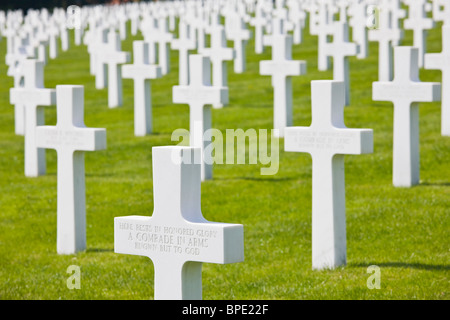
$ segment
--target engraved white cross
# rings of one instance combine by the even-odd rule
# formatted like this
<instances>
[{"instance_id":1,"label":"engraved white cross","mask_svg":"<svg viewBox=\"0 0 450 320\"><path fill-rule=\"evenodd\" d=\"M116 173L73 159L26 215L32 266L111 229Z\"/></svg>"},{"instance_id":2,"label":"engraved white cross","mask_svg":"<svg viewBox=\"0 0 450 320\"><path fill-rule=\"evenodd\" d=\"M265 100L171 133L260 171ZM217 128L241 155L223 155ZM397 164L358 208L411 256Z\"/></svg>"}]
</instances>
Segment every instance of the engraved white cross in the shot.
<instances>
[{"instance_id":1,"label":"engraved white cross","mask_svg":"<svg viewBox=\"0 0 450 320\"><path fill-rule=\"evenodd\" d=\"M394 106L393 159L393 185L399 187L409 187L419 183L420 160L419 155L419 102L426 102L439 101L441 87L439 83L424 82L420 82L419 77L419 69L418 65L419 53L417 48L403 46L399 47L395 47L394 54L395 67L393 81L385 82L373 82L373 101L392 101Z\"/></svg>"},{"instance_id":2,"label":"engraved white cross","mask_svg":"<svg viewBox=\"0 0 450 320\"><path fill-rule=\"evenodd\" d=\"M150 79L160 78L162 76L160 66L149 64L149 44L143 41L133 41L133 53L134 59L133 64L122 65L122 78L134 79L134 130L135 136L144 136L152 132L152 113L151 90L151 84Z\"/></svg>"},{"instance_id":3,"label":"engraved white cross","mask_svg":"<svg viewBox=\"0 0 450 320\"><path fill-rule=\"evenodd\" d=\"M211 161L204 161L204 150L211 142L209 137L204 136L204 133L211 128L211 104L223 103L228 97L228 88L211 86L210 82L211 74L211 67L209 58L201 55L191 55L189 58L191 70L196 71L191 73L189 86L173 86L173 103L188 103L190 111L190 146L201 148L202 164L201 176L203 180L212 179L212 168Z\"/></svg>"},{"instance_id":4,"label":"engraved white cross","mask_svg":"<svg viewBox=\"0 0 450 320\"><path fill-rule=\"evenodd\" d=\"M36 143L39 148L55 149L57 154L57 254L71 254L86 249L85 169L84 164L84 151L93 151L106 149L106 129L88 128L84 125L84 86L60 85L56 86L57 122L56 126L37 126L36 131Z\"/></svg>"},{"instance_id":5,"label":"engraved white cross","mask_svg":"<svg viewBox=\"0 0 450 320\"><path fill-rule=\"evenodd\" d=\"M44 88L44 63L33 59L23 61L22 69L24 77L24 87L10 88L10 103L14 105L19 104L24 106L25 114L24 150L25 168L25 176L30 177L34 177L45 174L46 170L45 150L37 149L35 138L35 132L36 126L45 124L44 110L42 106L48 106L56 104L56 94L55 89L50 89Z\"/></svg>"},{"instance_id":6,"label":"engraved white cross","mask_svg":"<svg viewBox=\"0 0 450 320\"><path fill-rule=\"evenodd\" d=\"M345 180L344 167L344 154L361 154L373 152L373 131L369 129L350 129L345 126L343 117L344 109L344 82L321 80L323 81L311 81L312 122L310 127L290 127L285 129L285 152L303 152L310 153L312 158L312 265L314 269L332 268L346 264Z\"/></svg>"},{"instance_id":7,"label":"engraved white cross","mask_svg":"<svg viewBox=\"0 0 450 320\"><path fill-rule=\"evenodd\" d=\"M198 159L201 150L197 148L174 146L170 147L152 147L153 173L154 209L152 216L133 216L115 217L114 222L114 249L116 253L130 254L149 257L152 261L154 266L154 298L158 300L202 299L202 263L216 263L223 264L241 262L244 258L244 249L243 226L239 224L232 224L209 222L203 216L201 210L201 197L200 164L194 163L193 159Z\"/></svg>"},{"instance_id":8,"label":"engraved white cross","mask_svg":"<svg viewBox=\"0 0 450 320\"><path fill-rule=\"evenodd\" d=\"M450 24L442 26L442 49L441 53L429 53L425 54L425 69L436 69L441 70L442 74L442 102L441 111L441 132L443 136L450 136ZM450 12L450 1L448 7Z\"/></svg>"}]
</instances>

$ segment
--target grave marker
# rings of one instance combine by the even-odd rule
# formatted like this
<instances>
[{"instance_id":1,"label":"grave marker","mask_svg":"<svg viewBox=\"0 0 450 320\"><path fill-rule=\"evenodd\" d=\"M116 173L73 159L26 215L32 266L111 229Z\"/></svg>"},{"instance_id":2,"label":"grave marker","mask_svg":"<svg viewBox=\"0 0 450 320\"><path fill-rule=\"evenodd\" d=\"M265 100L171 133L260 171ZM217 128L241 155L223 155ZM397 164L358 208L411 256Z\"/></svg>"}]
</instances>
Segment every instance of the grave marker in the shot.
<instances>
[{"instance_id":1,"label":"grave marker","mask_svg":"<svg viewBox=\"0 0 450 320\"><path fill-rule=\"evenodd\" d=\"M323 48L325 55L333 57L333 80L339 81L343 81L345 85L345 104L346 106L350 104L350 78L348 57L356 55L358 53L359 49L358 45L349 41L348 31L348 27L347 23L335 22L333 30L333 42L325 44Z\"/></svg>"},{"instance_id":2,"label":"grave marker","mask_svg":"<svg viewBox=\"0 0 450 320\"><path fill-rule=\"evenodd\" d=\"M223 264L240 262L244 260L244 247L243 226L239 224L230 224L210 222L203 217L201 210L201 196L200 163L194 163L192 158L198 159L201 152L200 148L195 148L175 146L171 147L152 147L154 206L152 217L142 216L115 217L114 222L114 249L116 253L129 254L149 257L153 263L155 272L154 279L154 296L155 300L196 299L202 299L202 263L218 263Z\"/></svg>"},{"instance_id":3,"label":"grave marker","mask_svg":"<svg viewBox=\"0 0 450 320\"><path fill-rule=\"evenodd\" d=\"M279 137L284 137L284 128L292 125L292 76L302 75L306 73L306 61L296 61L292 60L292 36L280 33L275 33L270 36L263 38L264 44L272 46L272 60L268 61L260 61L260 75L272 75L272 85L274 89L274 98L273 102L274 108L274 130L274 134ZM281 24L282 20L278 19L278 23Z\"/></svg>"},{"instance_id":4,"label":"grave marker","mask_svg":"<svg viewBox=\"0 0 450 320\"><path fill-rule=\"evenodd\" d=\"M100 63L108 65L108 107L113 108L121 106L123 102L122 73L121 65L130 62L130 53L121 51L121 43L120 36L114 29L110 29L108 36L108 43L104 47L104 51L100 59Z\"/></svg>"},{"instance_id":5,"label":"grave marker","mask_svg":"<svg viewBox=\"0 0 450 320\"><path fill-rule=\"evenodd\" d=\"M173 86L173 103L188 103L190 112L190 146L200 148L202 157L201 168L201 180L212 179L212 161L204 161L210 159L204 159L204 150L211 142L211 138L207 137L204 133L211 128L211 105L215 104L222 103L228 98L228 88L211 86L210 79L211 77L210 62L209 58L201 55L192 55L189 57L190 65L190 70L197 70L191 73L189 86Z\"/></svg>"},{"instance_id":6,"label":"grave marker","mask_svg":"<svg viewBox=\"0 0 450 320\"><path fill-rule=\"evenodd\" d=\"M227 81L228 77L227 72L227 61L234 59L235 55L235 51L231 48L227 48L227 43L225 35L225 31L223 26L217 26L212 29L211 34L211 47L203 49L203 55L208 56L212 64L212 83L214 87L227 89ZM227 104L228 104L228 95L216 103L212 104L214 108L220 108Z\"/></svg>"},{"instance_id":7,"label":"grave marker","mask_svg":"<svg viewBox=\"0 0 450 320\"><path fill-rule=\"evenodd\" d=\"M56 88L57 122L56 126L37 126L36 131L36 144L39 148L56 149L58 164L57 173L57 254L73 254L86 248L86 213L84 151L91 151L102 150L106 148L106 129L87 128L84 124L84 86L58 85Z\"/></svg>"},{"instance_id":8,"label":"grave marker","mask_svg":"<svg viewBox=\"0 0 450 320\"><path fill-rule=\"evenodd\" d=\"M143 41L133 41L133 50L134 58L133 64L125 65L122 66L122 78L134 79L134 130L135 136L143 136L152 133L152 113L151 90L151 84L150 79L160 78L162 76L160 67L156 65L150 65L148 52L149 48L148 44Z\"/></svg>"},{"instance_id":9,"label":"grave marker","mask_svg":"<svg viewBox=\"0 0 450 320\"><path fill-rule=\"evenodd\" d=\"M344 169L344 154L364 154L373 152L373 133L371 129L350 129L345 126L343 117L345 97L345 87L343 82L323 80L321 81L311 81L312 122L310 127L290 127L285 129L285 152L303 152L310 153L312 158L312 265L314 269L334 268L346 264L345 180Z\"/></svg>"},{"instance_id":10,"label":"grave marker","mask_svg":"<svg viewBox=\"0 0 450 320\"><path fill-rule=\"evenodd\" d=\"M25 144L24 148L25 168L25 176L30 177L36 177L45 174L46 168L45 150L40 149L36 146L35 135L35 130L37 126L45 123L44 111L43 106L48 106L56 104L56 94L55 89L50 89L44 88L44 63L33 59L23 61L24 86L10 89L10 103L14 105L23 105L25 112Z\"/></svg>"},{"instance_id":11,"label":"grave marker","mask_svg":"<svg viewBox=\"0 0 450 320\"><path fill-rule=\"evenodd\" d=\"M436 69L441 70L442 74L442 86L441 128L441 132L443 136L450 136L450 24L442 26L442 49L441 53L429 53L425 54L425 69ZM450 3L449 5L449 11L450 9Z\"/></svg>"},{"instance_id":12,"label":"grave marker","mask_svg":"<svg viewBox=\"0 0 450 320\"><path fill-rule=\"evenodd\" d=\"M403 46L401 47L395 47L394 55L395 61L394 65L395 69L393 81L386 82L373 82L373 101L392 101L394 106L393 159L393 185L397 187L410 187L419 183L420 160L419 155L419 102L431 102L440 100L440 91L441 87L439 83L423 82L419 82L419 69L418 65L419 57L419 52L417 48Z\"/></svg>"}]
</instances>

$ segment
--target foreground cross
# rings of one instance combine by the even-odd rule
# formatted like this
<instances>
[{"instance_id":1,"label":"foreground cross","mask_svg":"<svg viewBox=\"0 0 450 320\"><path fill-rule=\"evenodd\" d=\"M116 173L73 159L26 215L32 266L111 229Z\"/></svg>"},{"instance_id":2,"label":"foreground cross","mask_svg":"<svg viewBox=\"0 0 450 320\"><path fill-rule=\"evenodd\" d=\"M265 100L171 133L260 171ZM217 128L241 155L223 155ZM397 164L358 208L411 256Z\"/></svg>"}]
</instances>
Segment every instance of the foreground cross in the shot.
<instances>
[{"instance_id":1,"label":"foreground cross","mask_svg":"<svg viewBox=\"0 0 450 320\"><path fill-rule=\"evenodd\" d=\"M114 222L114 249L116 253L130 254L150 257L153 263L155 272L154 281L154 298L158 300L202 299L202 262L223 264L240 262L244 260L244 249L243 226L239 224L230 224L210 222L203 217L201 210L201 195L200 164L192 161L199 158L200 148L195 148L174 146L172 147L152 147L154 204L154 209L152 217L141 216L115 217Z\"/></svg>"},{"instance_id":2,"label":"foreground cross","mask_svg":"<svg viewBox=\"0 0 450 320\"><path fill-rule=\"evenodd\" d=\"M450 136L450 24L442 26L442 49L441 53L429 53L425 54L425 69L436 69L441 70L442 74L442 85L441 128L441 132L443 136ZM449 3L449 8L448 10L450 15L450 0Z\"/></svg>"},{"instance_id":3,"label":"foreground cross","mask_svg":"<svg viewBox=\"0 0 450 320\"><path fill-rule=\"evenodd\" d=\"M36 130L36 143L39 148L55 149L57 153L57 248L57 254L73 254L86 248L85 169L84 164L84 151L93 151L106 149L106 129L86 128L84 124L84 86L60 85L56 86L57 122L56 126L39 126Z\"/></svg>"},{"instance_id":4,"label":"foreground cross","mask_svg":"<svg viewBox=\"0 0 450 320\"><path fill-rule=\"evenodd\" d=\"M190 55L189 60L191 73L189 86L173 86L173 103L188 103L190 110L190 146L200 148L202 160L201 167L201 180L212 179L212 163L211 159L204 159L204 149L211 143L210 138L204 135L211 127L211 105L222 103L228 98L228 89L224 88L211 86L210 80L211 76L211 68L209 58L199 55Z\"/></svg>"},{"instance_id":5,"label":"foreground cross","mask_svg":"<svg viewBox=\"0 0 450 320\"><path fill-rule=\"evenodd\" d=\"M397 187L409 187L419 183L420 160L419 155L419 102L431 102L440 100L440 91L441 87L439 83L423 82L419 82L419 52L417 48L402 46L394 49L394 77L393 81L385 82L373 82L373 101L393 101L394 107L393 176L393 185Z\"/></svg>"},{"instance_id":6,"label":"foreground cross","mask_svg":"<svg viewBox=\"0 0 450 320\"><path fill-rule=\"evenodd\" d=\"M48 106L56 104L56 94L55 89L50 89L44 88L44 63L33 59L23 61L24 86L19 88L10 88L10 103L14 105L23 105L25 112L24 152L25 172L25 176L30 177L36 177L45 174L46 168L45 150L37 149L35 138L35 132L36 126L45 124L44 110L42 106Z\"/></svg>"},{"instance_id":7,"label":"foreground cross","mask_svg":"<svg viewBox=\"0 0 450 320\"><path fill-rule=\"evenodd\" d=\"M344 154L361 154L373 152L373 133L371 129L349 129L345 126L343 116L345 89L343 81L311 81L312 119L311 127L290 127L285 129L285 152L303 152L310 153L312 158L312 265L314 269L334 268L346 263L345 181L344 168Z\"/></svg>"},{"instance_id":8,"label":"foreground cross","mask_svg":"<svg viewBox=\"0 0 450 320\"><path fill-rule=\"evenodd\" d=\"M151 90L151 86L150 79L160 78L162 76L160 66L149 64L149 45L143 41L133 41L133 55L134 59L133 64L122 66L122 77L132 79L134 80L134 130L135 136L144 136L152 132L152 113Z\"/></svg>"}]
</instances>

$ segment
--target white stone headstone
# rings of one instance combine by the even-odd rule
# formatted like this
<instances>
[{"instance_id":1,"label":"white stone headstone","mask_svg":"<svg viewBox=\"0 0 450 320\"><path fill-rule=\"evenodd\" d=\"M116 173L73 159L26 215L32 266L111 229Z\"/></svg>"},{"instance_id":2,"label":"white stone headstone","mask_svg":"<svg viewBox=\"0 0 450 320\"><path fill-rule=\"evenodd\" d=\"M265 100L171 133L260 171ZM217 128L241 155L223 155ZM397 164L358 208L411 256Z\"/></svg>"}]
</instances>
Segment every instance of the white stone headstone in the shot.
<instances>
[{"instance_id":1,"label":"white stone headstone","mask_svg":"<svg viewBox=\"0 0 450 320\"><path fill-rule=\"evenodd\" d=\"M426 44L427 30L434 28L434 21L430 18L428 18L425 9L426 3L427 5L427 0L404 0L404 3L409 6L408 18L404 20L404 28L408 30L413 30L413 46L419 49L419 68L423 67L424 63L424 55L426 51Z\"/></svg>"},{"instance_id":2,"label":"white stone headstone","mask_svg":"<svg viewBox=\"0 0 450 320\"><path fill-rule=\"evenodd\" d=\"M211 47L203 49L203 55L208 56L212 64L212 83L214 87L219 88L227 88L228 84L227 61L234 59L235 55L234 49L227 47L227 43L225 35L225 31L223 26L217 26L212 29L211 34ZM213 108L220 108L227 104L228 104L228 96L224 99L213 104Z\"/></svg>"},{"instance_id":3,"label":"white stone headstone","mask_svg":"<svg viewBox=\"0 0 450 320\"><path fill-rule=\"evenodd\" d=\"M169 31L168 20L165 16L158 19L158 31L155 37L156 41L158 44L158 63L161 68L162 75L166 75L170 70L170 50L171 42L173 38L173 34Z\"/></svg>"},{"instance_id":4,"label":"white stone headstone","mask_svg":"<svg viewBox=\"0 0 450 320\"><path fill-rule=\"evenodd\" d=\"M187 147L174 146L170 147L152 147L154 206L153 216L133 216L115 217L114 222L114 249L116 253L129 254L149 257L152 261L154 266L154 299L159 300L195 300L202 299L202 263L215 263L224 264L240 262L244 260L244 238L242 225L210 222L203 217L201 210L201 195L200 164L192 161L199 157L200 149Z\"/></svg>"},{"instance_id":5,"label":"white stone headstone","mask_svg":"<svg viewBox=\"0 0 450 320\"><path fill-rule=\"evenodd\" d=\"M442 21L444 25L450 25L450 0L434 0L432 1L432 5L433 19L436 21Z\"/></svg>"},{"instance_id":6,"label":"white stone headstone","mask_svg":"<svg viewBox=\"0 0 450 320\"><path fill-rule=\"evenodd\" d=\"M30 59L23 62L24 82L24 87L10 88L10 103L14 105L23 105L25 112L25 143L24 148L25 170L25 176L30 177L36 177L45 174L46 168L45 150L40 149L36 146L35 133L36 126L45 124L44 110L43 106L55 105L56 101L56 94L55 89L50 89L44 88L44 64L34 59Z\"/></svg>"},{"instance_id":7,"label":"white stone headstone","mask_svg":"<svg viewBox=\"0 0 450 320\"><path fill-rule=\"evenodd\" d=\"M364 59L368 57L369 46L368 45L368 35L367 18L368 20L367 12L368 6L367 1L363 0L353 1L349 8L349 12L351 16L349 20L349 24L352 28L352 40L359 45L359 52L357 55L357 59Z\"/></svg>"},{"instance_id":8,"label":"white stone headstone","mask_svg":"<svg viewBox=\"0 0 450 320\"><path fill-rule=\"evenodd\" d=\"M378 8L379 16L379 27L374 29L369 30L369 41L378 41L378 51L379 55L378 60L378 81L391 81L393 76L392 71L393 73L393 53L393 43L399 41L402 37L402 30L391 28L390 23L389 14L389 10L385 7Z\"/></svg>"},{"instance_id":9,"label":"white stone headstone","mask_svg":"<svg viewBox=\"0 0 450 320\"><path fill-rule=\"evenodd\" d=\"M450 24L442 26L442 49L441 53L429 53L425 54L425 65L424 65L426 69L434 69L441 70L442 76L442 90L441 125L441 132L443 136L450 136Z\"/></svg>"},{"instance_id":10,"label":"white stone headstone","mask_svg":"<svg viewBox=\"0 0 450 320\"><path fill-rule=\"evenodd\" d=\"M122 73L121 65L130 62L130 53L121 51L121 43L120 36L114 29L110 29L108 36L108 42L104 48L104 52L100 58L101 63L108 65L108 105L111 109L122 105L123 102Z\"/></svg>"},{"instance_id":11,"label":"white stone headstone","mask_svg":"<svg viewBox=\"0 0 450 320\"><path fill-rule=\"evenodd\" d=\"M248 29L242 17L238 14L232 14L226 19L230 19L227 24L226 35L228 39L233 41L234 45L235 54L234 65L234 72L238 74L243 73L246 69L246 48L248 40L251 38L251 33Z\"/></svg>"},{"instance_id":12,"label":"white stone headstone","mask_svg":"<svg viewBox=\"0 0 450 320\"><path fill-rule=\"evenodd\" d=\"M157 40L155 36L158 33L157 22L156 18L150 15L145 15L140 25L142 34L146 43L148 43L149 49L149 64L156 64L158 60L157 47Z\"/></svg>"},{"instance_id":13,"label":"white stone headstone","mask_svg":"<svg viewBox=\"0 0 450 320\"><path fill-rule=\"evenodd\" d=\"M345 104L347 107L350 103L350 80L349 63L348 56L355 56L359 51L358 45L349 41L348 28L347 23L339 22L335 22L333 29L333 42L325 44L323 48L325 56L333 57L333 80L345 82Z\"/></svg>"},{"instance_id":14,"label":"white stone headstone","mask_svg":"<svg viewBox=\"0 0 450 320\"><path fill-rule=\"evenodd\" d=\"M328 36L332 34L332 25L330 20L328 16L328 7L327 2L323 1L318 3L318 7L312 13L310 20L310 34L318 36L318 70L325 71L330 69L330 59L326 55L323 48L328 41Z\"/></svg>"},{"instance_id":15,"label":"white stone headstone","mask_svg":"<svg viewBox=\"0 0 450 320\"><path fill-rule=\"evenodd\" d=\"M392 101L394 106L393 159L393 185L397 187L410 187L419 183L420 162L419 153L419 102L426 102L439 101L441 88L440 83L420 82L419 77L419 69L418 65L419 57L419 52L417 48L402 46L404 47L395 47L394 56L394 77L393 81L385 82L373 82L373 101Z\"/></svg>"},{"instance_id":16,"label":"white stone headstone","mask_svg":"<svg viewBox=\"0 0 450 320\"><path fill-rule=\"evenodd\" d=\"M173 40L171 46L172 49L179 51L179 85L188 85L189 81L189 60L189 51L196 49L196 43L195 38L190 37L189 26L184 19L180 19L179 26L179 38ZM195 33L192 34L195 35Z\"/></svg>"},{"instance_id":17,"label":"white stone headstone","mask_svg":"<svg viewBox=\"0 0 450 320\"><path fill-rule=\"evenodd\" d=\"M57 254L72 254L86 249L86 214L85 181L84 152L106 149L106 129L88 128L84 125L84 86L58 85L56 88L57 122L56 126L37 126L36 131L36 145L40 148L55 149L57 153L58 166L57 171Z\"/></svg>"},{"instance_id":18,"label":"white stone headstone","mask_svg":"<svg viewBox=\"0 0 450 320\"><path fill-rule=\"evenodd\" d=\"M143 41L133 41L133 56L134 54L133 64L122 66L122 78L134 79L134 130L135 136L143 136L152 133L152 113L151 90L151 84L150 79L160 78L162 76L160 66L149 64L149 56L148 52L149 48L148 44Z\"/></svg>"},{"instance_id":19,"label":"white stone headstone","mask_svg":"<svg viewBox=\"0 0 450 320\"><path fill-rule=\"evenodd\" d=\"M255 53L259 54L263 53L264 50L263 41L264 30L268 22L268 21L267 17L266 17L262 6L257 6L255 10L255 17L250 20L250 25L254 26L255 32Z\"/></svg>"},{"instance_id":20,"label":"white stone headstone","mask_svg":"<svg viewBox=\"0 0 450 320\"><path fill-rule=\"evenodd\" d=\"M373 131L369 129L348 129L344 123L344 110L345 88L343 82L324 80L311 82L312 122L310 127L290 127L285 129L285 152L305 152L311 154L312 162L312 268L317 269L334 268L346 264L345 178L344 167L344 154L364 154L373 152Z\"/></svg>"},{"instance_id":21,"label":"white stone headstone","mask_svg":"<svg viewBox=\"0 0 450 320\"><path fill-rule=\"evenodd\" d=\"M228 98L228 88L211 86L210 80L211 76L211 67L209 58L201 55L192 55L189 57L190 65L190 70L195 70L195 72L191 72L189 86L173 86L173 102L176 103L188 104L190 112L190 146L198 148L202 151L201 175L202 181L212 179L212 162L209 158L205 159L204 150L212 141L204 133L211 128L211 105L222 103Z\"/></svg>"},{"instance_id":22,"label":"white stone headstone","mask_svg":"<svg viewBox=\"0 0 450 320\"><path fill-rule=\"evenodd\" d=\"M306 73L306 61L300 61L292 60L292 36L279 33L281 34L272 34L271 36L263 38L264 44L272 46L272 60L260 61L260 75L272 75L272 85L274 89L274 112L274 132L275 136L284 137L284 128L292 125L292 76L298 76Z\"/></svg>"}]
</instances>

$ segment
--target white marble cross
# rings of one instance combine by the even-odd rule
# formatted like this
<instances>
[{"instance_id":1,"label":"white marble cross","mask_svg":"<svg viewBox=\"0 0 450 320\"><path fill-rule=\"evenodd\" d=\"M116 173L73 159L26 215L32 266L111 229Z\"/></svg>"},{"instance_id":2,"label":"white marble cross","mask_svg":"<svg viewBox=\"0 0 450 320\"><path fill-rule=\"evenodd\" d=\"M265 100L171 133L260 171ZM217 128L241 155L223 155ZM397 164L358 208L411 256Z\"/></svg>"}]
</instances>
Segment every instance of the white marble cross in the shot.
<instances>
[{"instance_id":1,"label":"white marble cross","mask_svg":"<svg viewBox=\"0 0 450 320\"><path fill-rule=\"evenodd\" d=\"M158 44L158 63L161 68L162 75L166 75L170 70L170 45L173 38L173 34L169 30L168 21L167 17L162 17L158 19L158 31L155 36L156 41Z\"/></svg>"},{"instance_id":2,"label":"white marble cross","mask_svg":"<svg viewBox=\"0 0 450 320\"><path fill-rule=\"evenodd\" d=\"M36 131L36 144L39 148L56 149L57 155L57 254L72 254L86 249L86 215L85 182L84 152L106 149L106 129L86 128L84 124L84 86L58 85L56 88L57 122L56 126L37 126Z\"/></svg>"},{"instance_id":3,"label":"white marble cross","mask_svg":"<svg viewBox=\"0 0 450 320\"><path fill-rule=\"evenodd\" d=\"M149 64L149 55L148 53L149 47L147 43L143 41L133 41L133 64L125 65L122 66L122 78L134 79L134 130L135 136L143 136L152 133L152 113L151 90L151 84L150 79L160 78L162 76L160 66Z\"/></svg>"},{"instance_id":4,"label":"white marble cross","mask_svg":"<svg viewBox=\"0 0 450 320\"><path fill-rule=\"evenodd\" d=\"M413 46L419 48L419 68L423 67L424 63L424 55L426 51L426 44L427 30L434 28L434 21L430 18L427 17L425 9L426 4L428 0L404 0L404 3L409 6L409 11L408 18L404 20L404 28L408 30L413 30Z\"/></svg>"},{"instance_id":5,"label":"white marble cross","mask_svg":"<svg viewBox=\"0 0 450 320\"><path fill-rule=\"evenodd\" d=\"M114 218L114 249L116 253L129 254L149 257L152 261L154 266L154 300L197 300L202 299L202 263L215 263L224 264L240 262L244 260L244 243L243 226L239 224L220 223L207 221L203 216L201 210L201 195L200 164L195 162L201 152L199 148L173 146L169 147L152 147L154 207L153 216L127 216Z\"/></svg>"},{"instance_id":6,"label":"white marble cross","mask_svg":"<svg viewBox=\"0 0 450 320\"><path fill-rule=\"evenodd\" d=\"M426 69L436 69L441 70L442 76L442 94L441 121L441 132L443 136L450 136L450 24L442 26L442 49L441 53L429 53L425 54L425 65L424 65Z\"/></svg>"},{"instance_id":7,"label":"white marble cross","mask_svg":"<svg viewBox=\"0 0 450 320\"><path fill-rule=\"evenodd\" d=\"M227 47L227 44L224 27L222 26L217 26L212 29L211 34L211 47L203 49L203 55L208 56L212 64L212 83L214 87L221 88L225 88L228 86L227 81L228 77L227 68L227 61L234 59L235 55L234 49ZM213 108L220 108L227 104L228 104L228 96L226 99L222 100L213 104Z\"/></svg>"},{"instance_id":8,"label":"white marble cross","mask_svg":"<svg viewBox=\"0 0 450 320\"><path fill-rule=\"evenodd\" d=\"M344 123L344 108L345 88L343 82L324 80L311 82L312 122L310 127L290 127L285 129L285 152L310 152L312 159L312 268L317 269L334 268L346 264L345 180L344 165L344 154L364 154L373 152L373 131L369 129L348 129Z\"/></svg>"},{"instance_id":9,"label":"white marble cross","mask_svg":"<svg viewBox=\"0 0 450 320\"><path fill-rule=\"evenodd\" d=\"M179 85L189 85L189 51L196 49L196 38L190 37L189 26L185 20L181 18L178 26L179 28L179 38L172 40L171 48L179 51ZM195 32L191 34L195 37Z\"/></svg>"},{"instance_id":10,"label":"white marble cross","mask_svg":"<svg viewBox=\"0 0 450 320\"><path fill-rule=\"evenodd\" d=\"M44 110L43 106L55 105L56 101L56 94L55 89L50 89L44 88L44 63L33 59L23 60L24 87L10 88L10 103L14 105L23 105L25 112L25 139L24 148L25 176L30 177L36 177L45 174L46 168L45 150L40 149L36 146L35 135L36 126L45 124Z\"/></svg>"},{"instance_id":11,"label":"white marble cross","mask_svg":"<svg viewBox=\"0 0 450 320\"><path fill-rule=\"evenodd\" d=\"M450 25L450 0L433 0L432 5L433 19L436 21L442 21L444 25Z\"/></svg>"},{"instance_id":12,"label":"white marble cross","mask_svg":"<svg viewBox=\"0 0 450 320\"><path fill-rule=\"evenodd\" d=\"M255 17L250 20L250 25L254 26L255 32L255 53L259 54L263 53L264 50L263 41L264 30L268 22L268 21L267 17L266 17L262 6L258 5L255 9Z\"/></svg>"},{"instance_id":13,"label":"white marble cross","mask_svg":"<svg viewBox=\"0 0 450 320\"><path fill-rule=\"evenodd\" d=\"M156 64L158 55L157 52L157 41L155 35L158 33L157 22L156 18L148 14L143 16L144 17L140 25L141 31L145 42L148 43L149 49L149 64Z\"/></svg>"},{"instance_id":14,"label":"white marble cross","mask_svg":"<svg viewBox=\"0 0 450 320\"><path fill-rule=\"evenodd\" d=\"M130 62L130 53L121 51L121 44L120 35L112 28L110 28L108 36L108 43L104 47L104 51L100 58L100 63L107 64L108 68L108 107L113 108L121 106L123 102L123 93L121 69L121 65Z\"/></svg>"},{"instance_id":15,"label":"white marble cross","mask_svg":"<svg viewBox=\"0 0 450 320\"><path fill-rule=\"evenodd\" d=\"M295 0L293 0L288 2L289 9L288 12L289 21L293 24L293 44L301 44L303 40L303 29L305 24L306 14L302 8L302 2Z\"/></svg>"},{"instance_id":16,"label":"white marble cross","mask_svg":"<svg viewBox=\"0 0 450 320\"><path fill-rule=\"evenodd\" d=\"M235 13L228 16L227 20L229 20L227 24L226 35L228 39L233 41L234 45L234 50L236 55L234 61L234 72L238 74L243 73L246 69L246 48L248 40L251 38L251 33L248 29L243 19L239 14Z\"/></svg>"},{"instance_id":17,"label":"white marble cross","mask_svg":"<svg viewBox=\"0 0 450 320\"><path fill-rule=\"evenodd\" d=\"M49 56L52 60L53 59L57 58L58 54L58 42L57 40L60 34L60 29L53 23L51 23L48 27L46 31L49 37Z\"/></svg>"},{"instance_id":18,"label":"white marble cross","mask_svg":"<svg viewBox=\"0 0 450 320\"><path fill-rule=\"evenodd\" d=\"M353 2L349 8L349 13L351 14L351 18L349 20L349 24L352 28L352 37L353 41L359 45L359 52L357 55L357 59L364 59L368 57L368 52L369 48L368 43L367 13L368 5L365 0L359 0Z\"/></svg>"},{"instance_id":19,"label":"white marble cross","mask_svg":"<svg viewBox=\"0 0 450 320\"><path fill-rule=\"evenodd\" d=\"M369 41L378 41L378 51L379 55L378 60L378 81L391 81L392 79L393 66L392 47L393 43L398 41L402 36L403 31L399 29L392 28L390 27L389 10L385 7L379 7L379 28L369 30L368 37L369 35Z\"/></svg>"},{"instance_id":20,"label":"white marble cross","mask_svg":"<svg viewBox=\"0 0 450 320\"><path fill-rule=\"evenodd\" d=\"M209 58L201 55L190 55L189 60L191 70L195 70L195 72L191 72L189 86L173 86L173 102L176 103L188 104L190 111L190 146L200 148L202 152L201 175L202 180L212 179L212 161L210 161L210 155L205 155L204 150L211 142L209 138L204 133L211 128L211 109L210 105L221 103L228 99L228 89L224 87L219 87L211 86L210 80L211 76L211 67Z\"/></svg>"},{"instance_id":21,"label":"white marble cross","mask_svg":"<svg viewBox=\"0 0 450 320\"><path fill-rule=\"evenodd\" d=\"M349 41L348 28L347 23L339 22L335 22L333 25L333 42L325 44L323 48L325 55L333 57L333 80L342 81L345 83L345 104L347 107L350 103L350 82L349 63L348 56L354 56L358 53L359 49L358 45Z\"/></svg>"},{"instance_id":22,"label":"white marble cross","mask_svg":"<svg viewBox=\"0 0 450 320\"><path fill-rule=\"evenodd\" d=\"M90 74L95 76L95 89L104 89L107 85L107 66L102 62L101 58L105 51L105 48L108 41L108 28L100 27L94 30L91 30L89 34L90 36L88 44L88 51L90 58Z\"/></svg>"},{"instance_id":23,"label":"white marble cross","mask_svg":"<svg viewBox=\"0 0 450 320\"><path fill-rule=\"evenodd\" d=\"M325 1L323 1L318 4L317 13L312 13L310 21L310 34L318 36L318 70L325 71L330 69L330 60L325 54L323 48L328 41L328 36L332 34L331 22L329 21L328 12L328 7Z\"/></svg>"},{"instance_id":24,"label":"white marble cross","mask_svg":"<svg viewBox=\"0 0 450 320\"><path fill-rule=\"evenodd\" d=\"M394 55L395 67L394 77L393 81L385 82L373 82L373 101L392 101L394 106L393 151L393 185L397 187L409 187L419 183L420 160L419 155L419 102L426 102L439 101L441 87L439 83L419 82L419 69L418 65L419 53L417 48L403 46L395 47Z\"/></svg>"},{"instance_id":25,"label":"white marble cross","mask_svg":"<svg viewBox=\"0 0 450 320\"><path fill-rule=\"evenodd\" d=\"M272 75L272 85L274 89L274 109L273 114L274 124L274 136L283 137L285 128L292 125L292 76L298 76L306 73L306 62L292 60L292 36L280 33L263 37L264 45L270 45L272 48L272 60L264 61L260 61L260 75ZM277 21L281 24L281 19Z\"/></svg>"}]
</instances>

